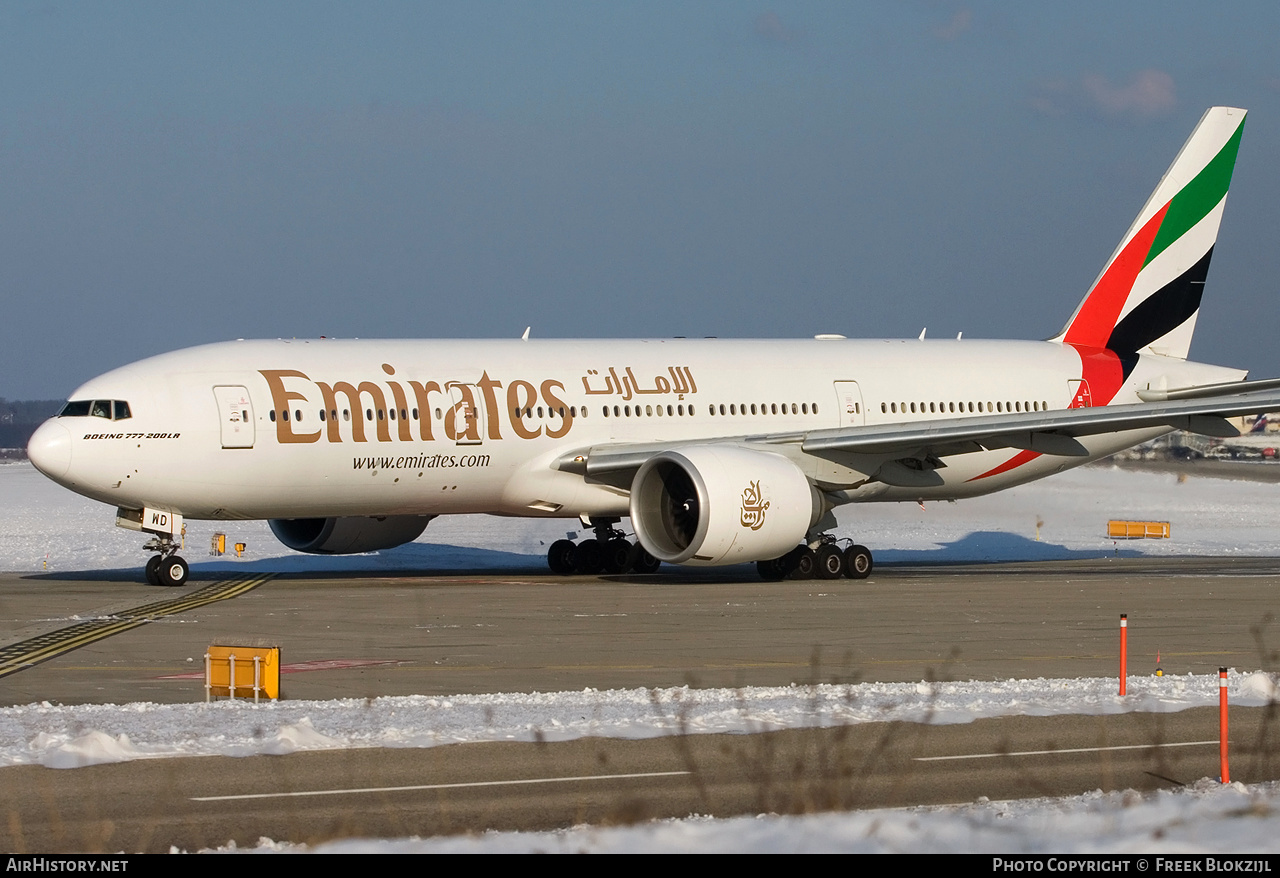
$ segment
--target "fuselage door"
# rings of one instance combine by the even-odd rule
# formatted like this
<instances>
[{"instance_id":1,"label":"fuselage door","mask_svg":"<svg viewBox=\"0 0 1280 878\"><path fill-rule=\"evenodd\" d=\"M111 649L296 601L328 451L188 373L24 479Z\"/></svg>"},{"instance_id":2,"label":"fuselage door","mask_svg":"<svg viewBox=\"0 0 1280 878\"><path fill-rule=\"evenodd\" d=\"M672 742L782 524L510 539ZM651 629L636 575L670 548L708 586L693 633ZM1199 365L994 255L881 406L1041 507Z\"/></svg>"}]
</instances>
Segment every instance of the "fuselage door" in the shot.
<instances>
[{"instance_id":1,"label":"fuselage door","mask_svg":"<svg viewBox=\"0 0 1280 878\"><path fill-rule=\"evenodd\" d=\"M1070 402L1068 408L1072 409L1092 407L1091 395L1088 382L1085 380L1068 380L1070 398Z\"/></svg>"},{"instance_id":2,"label":"fuselage door","mask_svg":"<svg viewBox=\"0 0 1280 878\"><path fill-rule=\"evenodd\" d=\"M252 448L254 444L255 426L251 401L246 388L242 386L214 386L214 391L219 413L221 434L221 444L223 448Z\"/></svg>"},{"instance_id":3,"label":"fuselage door","mask_svg":"<svg viewBox=\"0 0 1280 878\"><path fill-rule=\"evenodd\" d=\"M834 381L840 414L840 426L862 426L865 422L865 415L859 385L854 381Z\"/></svg>"},{"instance_id":4,"label":"fuselage door","mask_svg":"<svg viewBox=\"0 0 1280 878\"><path fill-rule=\"evenodd\" d=\"M485 414L482 394L476 385L453 382L446 385L453 403L451 409L445 414L444 425L446 436L455 440L458 445L475 445L482 444L485 431Z\"/></svg>"}]
</instances>

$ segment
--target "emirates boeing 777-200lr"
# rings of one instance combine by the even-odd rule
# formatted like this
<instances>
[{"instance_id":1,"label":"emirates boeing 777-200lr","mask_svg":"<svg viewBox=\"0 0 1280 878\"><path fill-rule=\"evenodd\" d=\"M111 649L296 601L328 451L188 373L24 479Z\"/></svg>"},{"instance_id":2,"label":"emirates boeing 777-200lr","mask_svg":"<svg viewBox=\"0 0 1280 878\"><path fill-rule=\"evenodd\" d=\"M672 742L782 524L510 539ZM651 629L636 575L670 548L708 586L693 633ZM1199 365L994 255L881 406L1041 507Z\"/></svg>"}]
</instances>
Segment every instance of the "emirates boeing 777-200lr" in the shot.
<instances>
[{"instance_id":1,"label":"emirates boeing 777-200lr","mask_svg":"<svg viewBox=\"0 0 1280 878\"><path fill-rule=\"evenodd\" d=\"M1048 341L852 340L826 335L810 340L261 340L212 344L145 359L88 381L33 436L27 452L39 471L75 492L117 507L116 524L150 534L146 579L154 584L182 585L189 569L177 552L183 519L265 519L286 547L309 553L365 553L415 540L435 515L458 513L577 518L594 531L594 539L555 542L547 557L559 574L655 570L660 562L707 566L756 562L761 576L867 577L873 566L869 550L831 537L834 508L853 502L958 499L1005 489L1106 456L1176 428L1217 436L1236 435L1225 418L1280 408L1280 379L1245 383L1243 371L1186 360L1245 120L1245 110L1219 107L1207 111L1061 333ZM615 527L629 515L636 543Z\"/></svg>"}]
</instances>

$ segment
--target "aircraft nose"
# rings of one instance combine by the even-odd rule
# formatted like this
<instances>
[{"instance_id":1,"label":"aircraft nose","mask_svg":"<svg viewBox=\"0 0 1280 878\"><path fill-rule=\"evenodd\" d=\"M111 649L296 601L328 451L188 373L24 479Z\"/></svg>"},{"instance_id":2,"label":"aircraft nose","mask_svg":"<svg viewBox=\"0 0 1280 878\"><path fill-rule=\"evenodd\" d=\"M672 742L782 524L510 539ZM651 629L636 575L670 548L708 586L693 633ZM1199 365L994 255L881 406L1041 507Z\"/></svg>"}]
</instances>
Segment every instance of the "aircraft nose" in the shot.
<instances>
[{"instance_id":1,"label":"aircraft nose","mask_svg":"<svg viewBox=\"0 0 1280 878\"><path fill-rule=\"evenodd\" d=\"M28 457L34 466L48 477L56 479L65 475L70 467L72 455L71 435L68 429L54 418L40 425L32 435L27 448Z\"/></svg>"}]
</instances>

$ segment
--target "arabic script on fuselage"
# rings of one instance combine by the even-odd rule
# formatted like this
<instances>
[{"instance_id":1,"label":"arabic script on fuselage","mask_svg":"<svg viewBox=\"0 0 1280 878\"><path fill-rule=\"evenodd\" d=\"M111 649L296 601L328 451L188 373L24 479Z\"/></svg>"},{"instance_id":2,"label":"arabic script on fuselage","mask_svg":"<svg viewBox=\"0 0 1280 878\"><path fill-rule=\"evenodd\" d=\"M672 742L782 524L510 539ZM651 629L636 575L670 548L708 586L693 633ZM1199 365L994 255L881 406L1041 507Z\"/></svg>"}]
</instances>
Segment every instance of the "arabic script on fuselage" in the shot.
<instances>
[{"instance_id":1,"label":"arabic script on fuselage","mask_svg":"<svg viewBox=\"0 0 1280 878\"><path fill-rule=\"evenodd\" d=\"M678 399L683 400L686 393L697 393L697 386L689 366L667 366L667 372L672 378L667 378L666 374L660 373L651 380L651 386L643 385L634 373L632 367L623 367L624 375L619 375L616 367L610 366L606 373L591 368L582 379L585 392L589 395L619 395L624 402L640 395L665 394L676 394ZM602 378L604 386L598 386Z\"/></svg>"}]
</instances>

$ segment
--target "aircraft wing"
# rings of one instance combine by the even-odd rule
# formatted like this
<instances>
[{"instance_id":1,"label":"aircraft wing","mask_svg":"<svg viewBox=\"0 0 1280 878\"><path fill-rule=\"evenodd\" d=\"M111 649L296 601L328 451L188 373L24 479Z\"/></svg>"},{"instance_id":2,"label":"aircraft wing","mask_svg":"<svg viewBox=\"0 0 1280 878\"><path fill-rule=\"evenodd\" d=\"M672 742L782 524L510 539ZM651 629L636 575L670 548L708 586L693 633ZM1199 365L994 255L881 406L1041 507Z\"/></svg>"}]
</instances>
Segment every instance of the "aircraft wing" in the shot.
<instances>
[{"instance_id":1,"label":"aircraft wing","mask_svg":"<svg viewBox=\"0 0 1280 878\"><path fill-rule=\"evenodd\" d=\"M1161 427L1225 438L1240 434L1225 418L1280 409L1280 379L1214 386L1210 395L1194 395L1194 390L1165 392L1170 398L1141 403L1029 413L1006 413L972 417L931 419L919 422L830 428L799 432L729 436L696 444L726 443L753 446L790 446L810 455L849 454L884 460L907 459L917 460L1001 448L1013 448L1066 457L1082 457L1089 453L1077 437ZM611 482L622 482L654 454L685 445L689 442L598 445L562 456L556 468Z\"/></svg>"},{"instance_id":2,"label":"aircraft wing","mask_svg":"<svg viewBox=\"0 0 1280 878\"><path fill-rule=\"evenodd\" d=\"M1084 456L1088 453L1075 438L1163 426L1216 437L1228 437L1240 434L1225 418L1257 413L1280 407L1280 389L1244 390L1238 392L1207 397L1029 413L1009 413L970 418L928 420L914 426L884 425L816 430L806 433L800 443L806 452L839 451L884 454L924 447L937 454L1010 447L1066 456ZM968 444L979 446L970 448L952 447Z\"/></svg>"}]
</instances>

